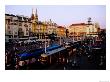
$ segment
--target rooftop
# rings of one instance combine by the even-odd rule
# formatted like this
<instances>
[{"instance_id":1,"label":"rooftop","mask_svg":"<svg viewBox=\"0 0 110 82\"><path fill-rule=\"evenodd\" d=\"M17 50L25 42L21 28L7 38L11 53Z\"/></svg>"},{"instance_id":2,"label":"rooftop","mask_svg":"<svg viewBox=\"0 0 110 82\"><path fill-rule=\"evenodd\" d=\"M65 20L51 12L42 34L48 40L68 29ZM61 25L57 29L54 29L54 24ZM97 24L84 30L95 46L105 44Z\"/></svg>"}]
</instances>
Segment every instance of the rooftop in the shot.
<instances>
[{"instance_id":1,"label":"rooftop","mask_svg":"<svg viewBox=\"0 0 110 82\"><path fill-rule=\"evenodd\" d=\"M81 23L75 23L77 24L73 24L69 26L74 26L85 25L93 25L93 24Z\"/></svg>"}]
</instances>

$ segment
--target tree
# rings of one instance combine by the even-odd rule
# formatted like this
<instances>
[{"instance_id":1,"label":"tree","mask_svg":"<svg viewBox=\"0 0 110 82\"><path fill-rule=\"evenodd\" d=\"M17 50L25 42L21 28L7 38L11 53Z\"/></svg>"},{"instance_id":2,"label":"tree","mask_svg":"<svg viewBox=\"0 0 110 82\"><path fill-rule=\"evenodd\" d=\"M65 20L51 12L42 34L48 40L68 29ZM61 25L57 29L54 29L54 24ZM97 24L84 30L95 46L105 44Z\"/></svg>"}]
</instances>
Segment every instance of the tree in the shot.
<instances>
[{"instance_id":1,"label":"tree","mask_svg":"<svg viewBox=\"0 0 110 82\"><path fill-rule=\"evenodd\" d=\"M101 38L104 42L106 39L106 31L105 30L101 30L99 34L99 38Z\"/></svg>"},{"instance_id":2,"label":"tree","mask_svg":"<svg viewBox=\"0 0 110 82\"><path fill-rule=\"evenodd\" d=\"M68 37L69 32L67 28L66 31L66 37Z\"/></svg>"},{"instance_id":3,"label":"tree","mask_svg":"<svg viewBox=\"0 0 110 82\"><path fill-rule=\"evenodd\" d=\"M51 39L51 41L55 41L56 35L57 34L51 33L53 34L49 34L49 39Z\"/></svg>"}]
</instances>

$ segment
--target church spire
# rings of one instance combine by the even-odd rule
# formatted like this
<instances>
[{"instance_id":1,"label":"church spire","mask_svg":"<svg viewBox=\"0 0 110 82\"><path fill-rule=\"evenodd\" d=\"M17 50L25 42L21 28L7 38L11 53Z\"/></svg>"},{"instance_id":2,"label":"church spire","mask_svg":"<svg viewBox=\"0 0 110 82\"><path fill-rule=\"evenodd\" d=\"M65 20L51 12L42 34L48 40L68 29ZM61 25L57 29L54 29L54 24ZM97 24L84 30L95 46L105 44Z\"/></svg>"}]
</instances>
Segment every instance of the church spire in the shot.
<instances>
[{"instance_id":1,"label":"church spire","mask_svg":"<svg viewBox=\"0 0 110 82\"><path fill-rule=\"evenodd\" d=\"M32 7L32 12L31 19L34 20L34 14L33 9Z\"/></svg>"},{"instance_id":2,"label":"church spire","mask_svg":"<svg viewBox=\"0 0 110 82\"><path fill-rule=\"evenodd\" d=\"M36 21L38 21L38 19L37 8L36 9L35 15Z\"/></svg>"},{"instance_id":3,"label":"church spire","mask_svg":"<svg viewBox=\"0 0 110 82\"><path fill-rule=\"evenodd\" d=\"M36 17L37 15L37 7L36 9Z\"/></svg>"},{"instance_id":4,"label":"church spire","mask_svg":"<svg viewBox=\"0 0 110 82\"><path fill-rule=\"evenodd\" d=\"M33 7L32 9L32 14L34 14Z\"/></svg>"}]
</instances>

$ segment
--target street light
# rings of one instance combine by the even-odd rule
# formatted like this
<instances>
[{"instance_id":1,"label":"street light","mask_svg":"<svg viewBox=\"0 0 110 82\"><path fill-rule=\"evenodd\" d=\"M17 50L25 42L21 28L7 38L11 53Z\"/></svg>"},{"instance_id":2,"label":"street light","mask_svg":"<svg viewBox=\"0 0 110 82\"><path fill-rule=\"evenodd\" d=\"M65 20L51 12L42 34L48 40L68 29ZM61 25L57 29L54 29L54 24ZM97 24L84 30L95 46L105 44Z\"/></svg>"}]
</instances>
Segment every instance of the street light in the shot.
<instances>
[{"instance_id":1,"label":"street light","mask_svg":"<svg viewBox=\"0 0 110 82\"><path fill-rule=\"evenodd\" d=\"M46 49L47 45L46 47L46 33L45 36L45 54L47 52ZM44 23L44 28L43 29L47 28L46 27L45 24L46 26L46 20Z\"/></svg>"},{"instance_id":2,"label":"street light","mask_svg":"<svg viewBox=\"0 0 110 82\"><path fill-rule=\"evenodd\" d=\"M46 36L45 39L45 54L46 52L46 46L47 48L46 43Z\"/></svg>"},{"instance_id":3,"label":"street light","mask_svg":"<svg viewBox=\"0 0 110 82\"><path fill-rule=\"evenodd\" d=\"M74 42L74 36L73 38L73 44Z\"/></svg>"},{"instance_id":4,"label":"street light","mask_svg":"<svg viewBox=\"0 0 110 82\"><path fill-rule=\"evenodd\" d=\"M60 46L61 44L61 35L60 37Z\"/></svg>"},{"instance_id":5,"label":"street light","mask_svg":"<svg viewBox=\"0 0 110 82\"><path fill-rule=\"evenodd\" d=\"M12 31L13 29L13 41L14 39L14 25Z\"/></svg>"}]
</instances>

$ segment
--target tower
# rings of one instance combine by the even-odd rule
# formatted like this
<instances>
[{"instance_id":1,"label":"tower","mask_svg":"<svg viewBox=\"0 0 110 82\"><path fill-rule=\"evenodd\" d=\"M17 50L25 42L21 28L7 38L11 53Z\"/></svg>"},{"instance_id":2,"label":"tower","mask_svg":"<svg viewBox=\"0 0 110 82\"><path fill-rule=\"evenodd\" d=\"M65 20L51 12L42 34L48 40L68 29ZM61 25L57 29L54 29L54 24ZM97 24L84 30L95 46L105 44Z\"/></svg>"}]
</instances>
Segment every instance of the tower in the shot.
<instances>
[{"instance_id":1,"label":"tower","mask_svg":"<svg viewBox=\"0 0 110 82\"><path fill-rule=\"evenodd\" d=\"M34 18L35 20L33 9L32 10L31 20L32 22L32 31L34 34L35 30L35 23Z\"/></svg>"},{"instance_id":2,"label":"tower","mask_svg":"<svg viewBox=\"0 0 110 82\"><path fill-rule=\"evenodd\" d=\"M31 19L32 23L32 32L35 33L36 31L38 19L37 10L36 8L36 12L35 14L32 8L32 11Z\"/></svg>"},{"instance_id":3,"label":"tower","mask_svg":"<svg viewBox=\"0 0 110 82\"><path fill-rule=\"evenodd\" d=\"M37 23L38 21L38 17L37 10L36 8L35 19Z\"/></svg>"},{"instance_id":4,"label":"tower","mask_svg":"<svg viewBox=\"0 0 110 82\"><path fill-rule=\"evenodd\" d=\"M34 13L32 8L32 11L31 20L34 20Z\"/></svg>"}]
</instances>

